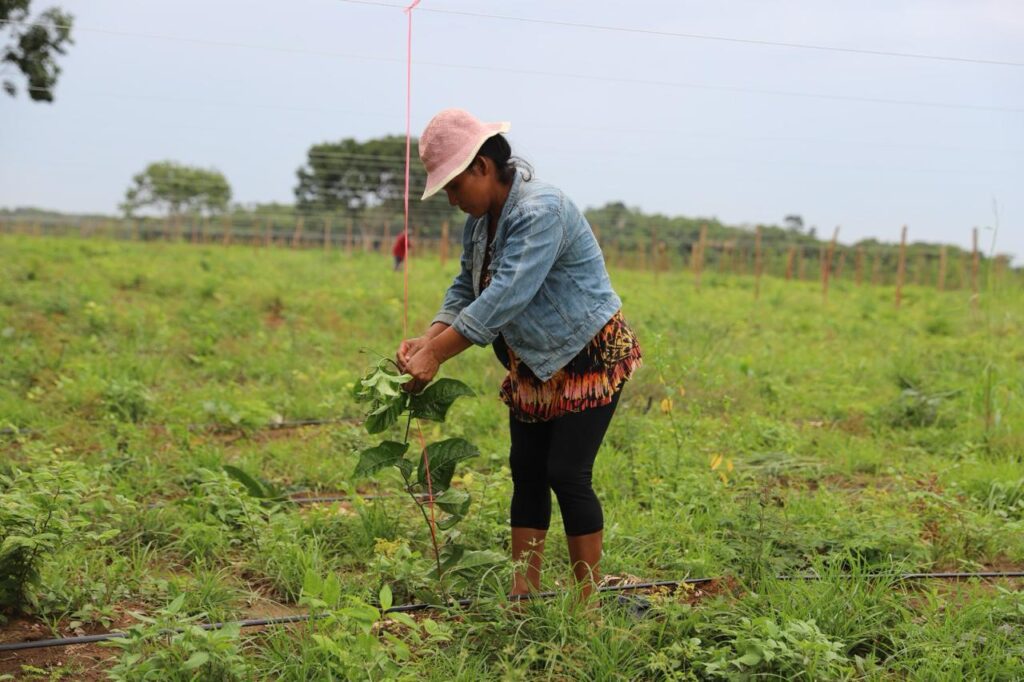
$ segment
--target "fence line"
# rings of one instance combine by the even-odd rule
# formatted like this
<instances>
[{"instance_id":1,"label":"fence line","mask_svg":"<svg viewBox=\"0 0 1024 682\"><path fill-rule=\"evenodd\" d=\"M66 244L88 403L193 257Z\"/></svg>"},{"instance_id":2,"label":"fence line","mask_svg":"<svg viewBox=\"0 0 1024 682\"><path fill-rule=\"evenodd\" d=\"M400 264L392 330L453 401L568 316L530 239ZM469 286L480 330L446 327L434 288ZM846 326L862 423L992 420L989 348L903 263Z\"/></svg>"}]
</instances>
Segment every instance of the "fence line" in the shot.
<instances>
[{"instance_id":1,"label":"fence line","mask_svg":"<svg viewBox=\"0 0 1024 682\"><path fill-rule=\"evenodd\" d=\"M697 239L674 238L660 239L657 230L610 235L595 224L594 229L610 267L651 271L657 280L659 273L691 271L698 292L706 270L755 277L754 298L761 294L761 278L766 275L791 280L808 280L808 272L819 269L823 301L827 302L830 281L848 281L855 285L897 286L896 307L900 305L903 285L934 286L937 290L969 289L976 305L982 268L986 268L1001 281L1009 273L1014 280L1023 280L1004 254L985 259L978 250L978 228L972 230L973 249L958 258L949 258L947 245L927 250L906 246L906 227L902 228L900 244L846 247L838 244L839 226L829 242L795 243L767 239L759 227L749 235L708 240L706 225L702 225ZM100 237L140 242L175 241L188 243L334 250L348 254L356 252L390 254L394 232L386 219L374 224L329 216L288 216L288 221L266 216L243 216L196 217L182 215L159 218L54 218L0 217L0 233L57 236ZM420 234L421 224L409 227L413 253L437 255L443 265L461 246L461 229L452 234L447 220L440 220L439 234ZM848 252L853 260L852 275L846 261ZM908 247L916 256L908 260Z\"/></svg>"}]
</instances>

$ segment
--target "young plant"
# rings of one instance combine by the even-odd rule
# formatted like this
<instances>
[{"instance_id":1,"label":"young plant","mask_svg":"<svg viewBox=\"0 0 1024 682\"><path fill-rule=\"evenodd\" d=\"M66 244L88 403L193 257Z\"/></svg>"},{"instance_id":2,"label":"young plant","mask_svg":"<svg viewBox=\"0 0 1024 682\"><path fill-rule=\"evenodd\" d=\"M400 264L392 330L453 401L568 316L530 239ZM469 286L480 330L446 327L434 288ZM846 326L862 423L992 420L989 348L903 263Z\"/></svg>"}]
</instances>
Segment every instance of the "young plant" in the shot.
<instances>
[{"instance_id":1,"label":"young plant","mask_svg":"<svg viewBox=\"0 0 1024 682\"><path fill-rule=\"evenodd\" d=\"M343 592L338 576L332 573L323 578L311 570L305 576L300 603L310 607L311 623L311 643L303 647L302 655L319 673L317 678L344 679L406 679L408 664L419 658L430 657L440 646L450 643L452 639L450 628L429 618L415 620L406 613L391 611L393 596L387 584L378 592L379 608Z\"/></svg>"},{"instance_id":2,"label":"young plant","mask_svg":"<svg viewBox=\"0 0 1024 682\"><path fill-rule=\"evenodd\" d=\"M0 474L0 610L32 610L38 607L38 589L43 564L53 561L70 544L76 542L104 543L119 534L116 529L95 527L86 516L83 506L90 484L84 466L77 463L52 461L29 471L14 470L9 474Z\"/></svg>"},{"instance_id":3,"label":"young plant","mask_svg":"<svg viewBox=\"0 0 1024 682\"><path fill-rule=\"evenodd\" d=\"M450 487L458 463L479 455L478 449L471 443L461 438L451 438L428 444L421 440L422 448L417 458L406 457L411 445L409 439L413 419L444 422L449 409L458 397L475 395L472 389L455 379L439 379L417 394L410 394L401 387L413 378L399 372L394 362L388 359L380 359L354 386L354 399L369 406L364 425L369 434L379 434L398 424L405 417L404 436L401 441L385 440L375 446L362 451L354 474L356 478L367 477L389 467L397 469L404 482L403 488L417 507L430 531L435 566L429 575L439 581L443 592L445 576L453 571L476 569L496 563L502 559L495 552L471 552L456 541L457 535L452 529L467 513L471 503L470 493ZM446 515L435 521L432 506L436 505ZM439 542L437 530L448 532L444 542Z\"/></svg>"},{"instance_id":4,"label":"young plant","mask_svg":"<svg viewBox=\"0 0 1024 682\"><path fill-rule=\"evenodd\" d=\"M123 650L118 662L109 672L110 679L119 681L156 679L174 681L212 680L221 681L253 679L251 666L241 653L239 624L230 624L218 629L204 629L197 624L206 614L187 616L182 612L186 594L181 594L152 617L136 613L132 614L142 623L128 628L126 638L112 640L106 645Z\"/></svg>"}]
</instances>

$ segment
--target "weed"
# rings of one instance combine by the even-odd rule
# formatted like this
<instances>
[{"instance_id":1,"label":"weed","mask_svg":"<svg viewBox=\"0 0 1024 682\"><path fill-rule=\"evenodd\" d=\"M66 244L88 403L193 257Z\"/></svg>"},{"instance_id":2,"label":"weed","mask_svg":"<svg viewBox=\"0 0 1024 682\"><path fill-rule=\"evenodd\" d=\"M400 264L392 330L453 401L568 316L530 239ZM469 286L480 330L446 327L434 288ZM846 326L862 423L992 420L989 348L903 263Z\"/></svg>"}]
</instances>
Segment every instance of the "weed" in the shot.
<instances>
[{"instance_id":1,"label":"weed","mask_svg":"<svg viewBox=\"0 0 1024 682\"><path fill-rule=\"evenodd\" d=\"M239 640L241 631L238 625L227 625L221 628L207 630L196 625L206 614L188 617L182 612L186 597L183 593L151 617L138 613L133 614L141 623L128 628L125 638L111 640L105 645L122 650L121 657L109 673L111 679L120 682L131 682L139 680L166 680L170 682L202 680L221 682L252 679L252 665L242 654Z\"/></svg>"},{"instance_id":2,"label":"weed","mask_svg":"<svg viewBox=\"0 0 1024 682\"><path fill-rule=\"evenodd\" d=\"M72 542L88 542L103 543L120 533L115 529L95 529L83 512L82 502L90 485L82 465L72 462L53 461L28 471L14 469L10 475L0 475L0 608L18 611L39 606L39 597L35 590L39 584L41 570L44 563L55 559L59 552Z\"/></svg>"},{"instance_id":3,"label":"weed","mask_svg":"<svg viewBox=\"0 0 1024 682\"><path fill-rule=\"evenodd\" d=\"M130 380L115 380L108 383L103 393L103 402L109 414L119 420L134 423L140 423L150 414L154 399L148 388L138 381Z\"/></svg>"}]
</instances>

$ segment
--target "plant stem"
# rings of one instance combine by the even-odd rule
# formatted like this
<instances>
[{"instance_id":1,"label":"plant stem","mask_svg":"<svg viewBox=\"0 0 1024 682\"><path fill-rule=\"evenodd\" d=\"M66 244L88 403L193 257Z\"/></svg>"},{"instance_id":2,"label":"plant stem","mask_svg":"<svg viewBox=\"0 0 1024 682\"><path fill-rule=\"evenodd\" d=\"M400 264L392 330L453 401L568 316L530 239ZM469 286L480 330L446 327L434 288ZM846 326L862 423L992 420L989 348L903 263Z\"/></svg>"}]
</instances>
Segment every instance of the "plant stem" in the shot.
<instances>
[{"instance_id":1,"label":"plant stem","mask_svg":"<svg viewBox=\"0 0 1024 682\"><path fill-rule=\"evenodd\" d=\"M433 527L423 505L412 489L412 484L409 478L402 472L403 477L406 483L405 490L419 509L430 532L437 570L439 582L443 583L443 579L441 565L439 555L439 549Z\"/></svg>"},{"instance_id":2,"label":"plant stem","mask_svg":"<svg viewBox=\"0 0 1024 682\"><path fill-rule=\"evenodd\" d=\"M410 496L419 509L429 530L438 574L438 580L443 590L443 579L438 542L434 525L431 521L426 512L423 505L412 490L412 483L403 471L402 473L406 486L406 491ZM405 431L405 444L409 444L409 435L411 427L412 414L411 409L408 413L407 423ZM432 491L429 497L429 503L433 505L433 496Z\"/></svg>"}]
</instances>

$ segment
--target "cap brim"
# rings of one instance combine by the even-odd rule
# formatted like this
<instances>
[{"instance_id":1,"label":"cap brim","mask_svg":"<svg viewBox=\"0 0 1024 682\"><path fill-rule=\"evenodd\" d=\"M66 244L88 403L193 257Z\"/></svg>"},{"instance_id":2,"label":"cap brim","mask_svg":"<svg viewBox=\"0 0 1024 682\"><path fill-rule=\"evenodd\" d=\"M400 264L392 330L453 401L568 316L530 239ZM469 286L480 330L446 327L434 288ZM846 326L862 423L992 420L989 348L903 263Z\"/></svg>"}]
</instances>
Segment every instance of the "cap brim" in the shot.
<instances>
[{"instance_id":1,"label":"cap brim","mask_svg":"<svg viewBox=\"0 0 1024 682\"><path fill-rule=\"evenodd\" d=\"M509 132L511 126L510 121L486 124L486 132L478 139L464 159L452 170L441 177L434 177L428 173L426 185L421 201L429 198L438 192L454 178L468 167L485 141L496 134Z\"/></svg>"}]
</instances>

